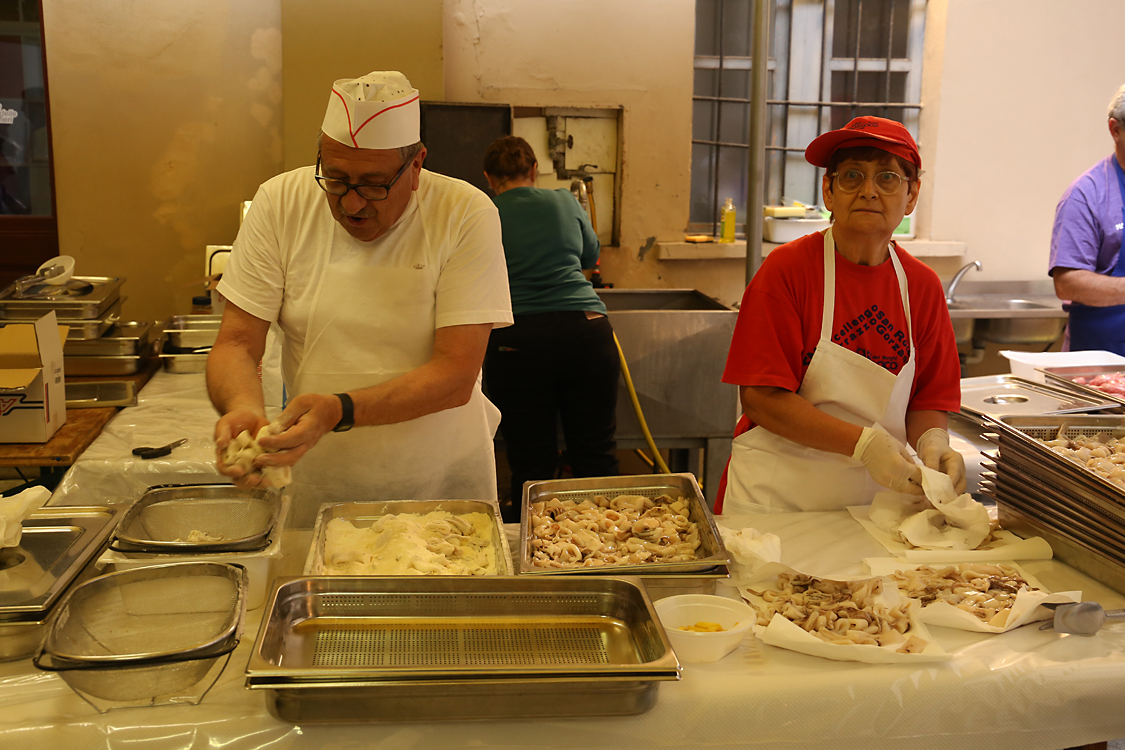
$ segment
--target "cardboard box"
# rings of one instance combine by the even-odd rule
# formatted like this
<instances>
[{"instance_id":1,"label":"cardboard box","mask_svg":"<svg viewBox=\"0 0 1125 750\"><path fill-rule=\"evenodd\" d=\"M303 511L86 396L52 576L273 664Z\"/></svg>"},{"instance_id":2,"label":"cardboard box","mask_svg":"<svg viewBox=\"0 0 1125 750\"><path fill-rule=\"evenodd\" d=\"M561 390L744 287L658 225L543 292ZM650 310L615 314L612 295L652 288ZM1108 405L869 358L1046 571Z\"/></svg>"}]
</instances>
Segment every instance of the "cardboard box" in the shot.
<instances>
[{"instance_id":1,"label":"cardboard box","mask_svg":"<svg viewBox=\"0 0 1125 750\"><path fill-rule=\"evenodd\" d=\"M48 441L66 420L65 392L63 362L63 344L67 337L68 327L57 325L56 316L53 310L34 323L8 324L0 328L0 443L43 443Z\"/></svg>"}]
</instances>

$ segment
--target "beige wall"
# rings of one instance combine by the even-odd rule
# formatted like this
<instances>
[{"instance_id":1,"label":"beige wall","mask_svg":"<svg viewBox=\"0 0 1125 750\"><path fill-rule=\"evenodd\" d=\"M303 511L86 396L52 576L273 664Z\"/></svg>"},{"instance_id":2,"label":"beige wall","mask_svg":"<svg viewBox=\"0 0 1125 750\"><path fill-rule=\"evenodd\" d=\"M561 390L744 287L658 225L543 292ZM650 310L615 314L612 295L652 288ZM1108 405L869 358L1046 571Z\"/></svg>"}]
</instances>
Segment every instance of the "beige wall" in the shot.
<instances>
[{"instance_id":1,"label":"beige wall","mask_svg":"<svg viewBox=\"0 0 1125 750\"><path fill-rule=\"evenodd\" d=\"M965 281L1046 280L1051 229L1056 203L1070 182L1113 149L1106 125L1106 109L1110 98L1125 80L1125 67L1118 52L1125 21L1125 3L1115 0L943 0L948 5L936 129L931 135L937 150L932 154L933 196L929 227L933 239L966 241L966 260L981 260L984 269Z\"/></svg>"},{"instance_id":2,"label":"beige wall","mask_svg":"<svg viewBox=\"0 0 1125 750\"><path fill-rule=\"evenodd\" d=\"M284 169L288 170L314 163L316 154L315 144L333 81L358 76L374 70L398 70L404 73L425 100L442 101L442 0L281 0L284 84Z\"/></svg>"},{"instance_id":3,"label":"beige wall","mask_svg":"<svg viewBox=\"0 0 1125 750\"><path fill-rule=\"evenodd\" d=\"M81 274L128 276L126 315L146 319L185 312L201 272L203 245L230 243L237 229L237 205L286 163L308 164L307 145L319 122L327 80L370 68L403 67L427 99L534 106L623 107L621 242L603 252L603 276L620 287L695 287L729 302L739 298L743 282L742 260L659 261L650 243L680 239L688 220L694 0L661 0L658 14L647 0L574 0L548 6L538 0L436 0L408 3L368 0L191 0L178 4L67 0L44 0L61 246L78 258ZM1105 102L1124 78L1120 64L1106 64L1125 20L1125 4L1115 0L1074 0L1063 14L1054 0L930 0L921 140L927 159L929 202L921 207L920 226L932 239L967 242L967 256L929 261L946 279L965 260L980 259L986 269L974 280L1045 279L1051 220L1058 197L1072 179L1111 149L1104 122ZM324 33L340 17L354 21Z\"/></svg>"},{"instance_id":4,"label":"beige wall","mask_svg":"<svg viewBox=\"0 0 1125 750\"><path fill-rule=\"evenodd\" d=\"M281 163L281 48L278 0L201 0L143 3L126 0L43 0L61 253L75 256L79 274L126 276L124 316L133 319L150 319L189 312L191 295L202 293L203 249L206 244L229 244L237 229L240 202L253 196L257 185L279 170Z\"/></svg>"},{"instance_id":5,"label":"beige wall","mask_svg":"<svg viewBox=\"0 0 1125 750\"><path fill-rule=\"evenodd\" d=\"M661 262L649 248L654 240L682 238L688 219L690 179L691 103L695 5L693 0L663 0L656 5L646 0L575 0L547 5L539 0L445 0L445 89L447 101L508 103L517 106L623 107L620 247L602 249L602 278L620 287L695 287L735 299L740 296L743 271L741 261Z\"/></svg>"}]
</instances>

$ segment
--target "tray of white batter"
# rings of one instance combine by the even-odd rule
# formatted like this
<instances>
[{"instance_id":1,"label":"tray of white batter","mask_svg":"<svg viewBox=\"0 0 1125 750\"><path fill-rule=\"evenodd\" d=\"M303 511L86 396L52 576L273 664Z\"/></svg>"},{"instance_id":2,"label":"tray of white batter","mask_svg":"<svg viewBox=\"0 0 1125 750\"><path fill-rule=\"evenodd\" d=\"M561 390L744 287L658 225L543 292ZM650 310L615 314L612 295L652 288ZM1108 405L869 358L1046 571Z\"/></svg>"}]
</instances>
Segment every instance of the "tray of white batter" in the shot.
<instances>
[{"instance_id":1,"label":"tray of white batter","mask_svg":"<svg viewBox=\"0 0 1125 750\"><path fill-rule=\"evenodd\" d=\"M487 575L514 575L511 556L498 508L493 504L485 501L467 500L412 500L408 501L357 502L323 506L318 514L313 530L312 541L304 568L304 575L341 575L326 559L325 548L327 526L334 519L343 519L359 529L367 529L383 517L393 515L410 514L420 516L442 510L455 516L465 516L476 513L486 514L489 519L488 530L490 545L495 564L493 570ZM411 560L403 560L403 570L392 575L421 575L419 566L411 564ZM357 557L362 556L362 552L357 550ZM380 575L391 575L380 570Z\"/></svg>"}]
</instances>

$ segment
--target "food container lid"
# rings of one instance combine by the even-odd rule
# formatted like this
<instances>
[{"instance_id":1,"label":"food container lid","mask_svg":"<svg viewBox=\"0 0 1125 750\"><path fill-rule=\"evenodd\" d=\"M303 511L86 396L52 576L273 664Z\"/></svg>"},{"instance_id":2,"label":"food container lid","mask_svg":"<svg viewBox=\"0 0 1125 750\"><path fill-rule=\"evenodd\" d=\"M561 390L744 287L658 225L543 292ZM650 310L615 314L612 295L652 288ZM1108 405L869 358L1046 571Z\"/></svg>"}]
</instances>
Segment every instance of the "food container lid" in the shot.
<instances>
[{"instance_id":1,"label":"food container lid","mask_svg":"<svg viewBox=\"0 0 1125 750\"><path fill-rule=\"evenodd\" d=\"M104 549L121 511L114 507L91 507L61 506L40 508L23 521L23 532L19 546L0 550L0 621L42 618L86 564Z\"/></svg>"}]
</instances>

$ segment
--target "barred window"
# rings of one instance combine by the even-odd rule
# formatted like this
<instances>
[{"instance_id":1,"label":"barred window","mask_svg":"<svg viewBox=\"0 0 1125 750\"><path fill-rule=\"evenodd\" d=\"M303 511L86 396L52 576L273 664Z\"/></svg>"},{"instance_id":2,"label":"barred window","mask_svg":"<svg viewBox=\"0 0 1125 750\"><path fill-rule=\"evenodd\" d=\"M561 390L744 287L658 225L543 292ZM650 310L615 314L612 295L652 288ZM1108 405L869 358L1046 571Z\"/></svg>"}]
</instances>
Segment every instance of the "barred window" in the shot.
<instances>
[{"instance_id":1,"label":"barred window","mask_svg":"<svg viewBox=\"0 0 1125 750\"><path fill-rule=\"evenodd\" d=\"M771 3L767 85L765 199L771 206L796 201L810 205L820 204L820 170L804 161L803 150L818 134L841 127L859 115L874 115L902 121L916 138L920 105L922 53L926 0L767 0ZM753 0L697 0L694 70L692 171L690 230L717 233L720 210L726 198L734 198L740 231L745 219L748 173Z\"/></svg>"}]
</instances>

